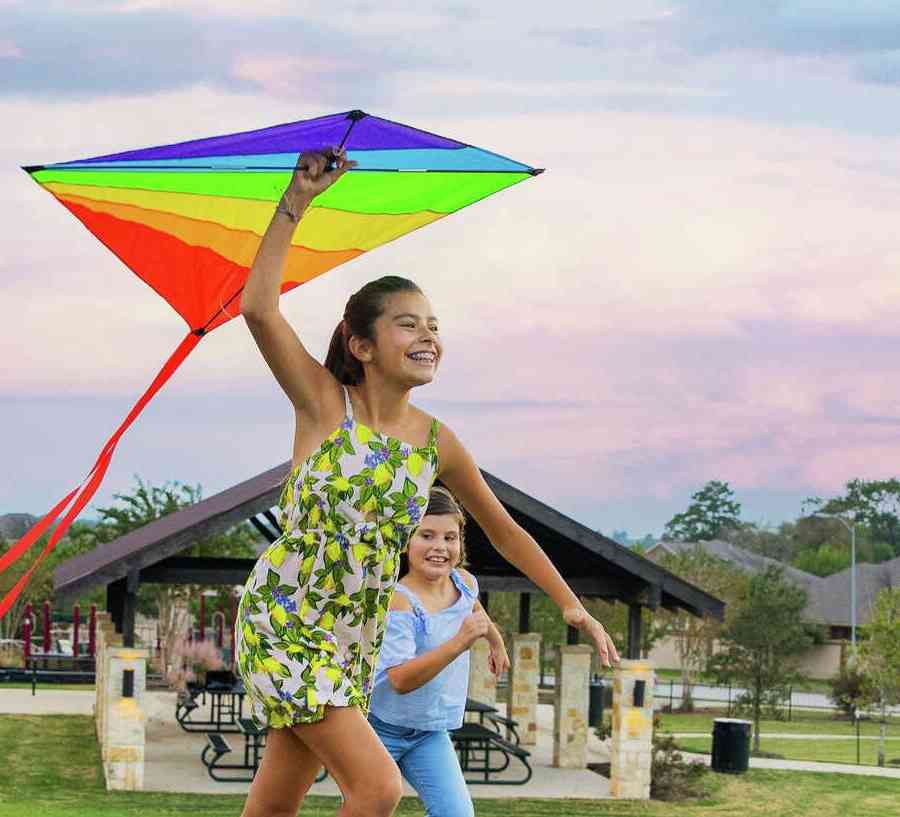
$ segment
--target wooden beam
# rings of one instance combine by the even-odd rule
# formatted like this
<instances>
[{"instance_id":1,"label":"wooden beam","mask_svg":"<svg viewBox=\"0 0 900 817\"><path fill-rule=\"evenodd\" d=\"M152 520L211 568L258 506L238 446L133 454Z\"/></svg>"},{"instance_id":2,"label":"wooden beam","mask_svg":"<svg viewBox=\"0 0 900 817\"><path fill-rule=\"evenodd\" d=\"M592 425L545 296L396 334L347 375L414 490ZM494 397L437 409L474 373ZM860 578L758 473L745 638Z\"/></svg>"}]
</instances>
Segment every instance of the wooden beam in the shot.
<instances>
[{"instance_id":1,"label":"wooden beam","mask_svg":"<svg viewBox=\"0 0 900 817\"><path fill-rule=\"evenodd\" d=\"M283 533L282 528L278 520L274 514L271 509L267 509L263 514L270 523L273 529L278 532L279 536Z\"/></svg>"},{"instance_id":2,"label":"wooden beam","mask_svg":"<svg viewBox=\"0 0 900 817\"><path fill-rule=\"evenodd\" d=\"M184 557L174 556L166 559L141 571L140 578L143 583L170 584L239 585L244 584L255 564L255 559L222 558L210 557Z\"/></svg>"},{"instance_id":3,"label":"wooden beam","mask_svg":"<svg viewBox=\"0 0 900 817\"><path fill-rule=\"evenodd\" d=\"M270 544L274 543L280 535L275 533L263 522L256 515L248 519L251 524L263 537Z\"/></svg>"},{"instance_id":4,"label":"wooden beam","mask_svg":"<svg viewBox=\"0 0 900 817\"><path fill-rule=\"evenodd\" d=\"M639 582L629 582L602 576L589 576L587 577L564 577L571 588L577 595L616 599L628 602L636 600L645 585ZM500 576L475 573L480 588L484 591L531 593L544 593L541 589L524 576Z\"/></svg>"}]
</instances>

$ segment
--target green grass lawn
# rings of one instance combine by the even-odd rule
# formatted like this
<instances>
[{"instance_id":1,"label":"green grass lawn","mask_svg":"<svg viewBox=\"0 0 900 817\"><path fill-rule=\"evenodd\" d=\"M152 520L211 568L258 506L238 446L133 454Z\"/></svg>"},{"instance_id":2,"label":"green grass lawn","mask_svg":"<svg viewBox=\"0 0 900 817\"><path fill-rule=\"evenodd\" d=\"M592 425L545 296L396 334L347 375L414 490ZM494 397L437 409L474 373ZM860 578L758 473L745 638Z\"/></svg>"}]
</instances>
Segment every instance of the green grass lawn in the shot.
<instances>
[{"instance_id":1,"label":"green grass lawn","mask_svg":"<svg viewBox=\"0 0 900 817\"><path fill-rule=\"evenodd\" d=\"M172 817L186 814L237 817L245 799L240 795L193 795L158 793L106 793L91 718L80 716L0 716L0 817L23 817L24 813L50 817ZM900 781L835 775L754 771L738 777L710 775L708 796L699 801L678 804L567 800L476 800L477 817L707 817L896 817ZM322 817L336 813L337 798L313 797L305 805L300 815ZM423 813L416 799L405 799L396 813L400 817L420 817Z\"/></svg>"},{"instance_id":2,"label":"green grass lawn","mask_svg":"<svg viewBox=\"0 0 900 817\"><path fill-rule=\"evenodd\" d=\"M802 719L795 718L790 721L764 720L760 722L760 732L763 737L768 733L825 735L855 735L855 728L849 720L837 719L825 713L803 713ZM696 732L711 736L714 719L727 716L723 712L700 712L691 714L661 713L661 729L667 732ZM859 734L875 736L879 734L879 725L877 721L861 721ZM892 718L888 725L888 735L900 737L900 719Z\"/></svg>"}]
</instances>

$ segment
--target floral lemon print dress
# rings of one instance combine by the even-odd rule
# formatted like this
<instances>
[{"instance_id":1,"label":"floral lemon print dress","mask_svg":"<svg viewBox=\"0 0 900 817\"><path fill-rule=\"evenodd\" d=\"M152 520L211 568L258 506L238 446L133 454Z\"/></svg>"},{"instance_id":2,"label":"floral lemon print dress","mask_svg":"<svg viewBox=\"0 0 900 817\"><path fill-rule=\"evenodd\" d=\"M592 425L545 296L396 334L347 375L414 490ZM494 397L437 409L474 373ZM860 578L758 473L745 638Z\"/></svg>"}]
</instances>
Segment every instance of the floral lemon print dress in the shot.
<instances>
[{"instance_id":1,"label":"floral lemon print dress","mask_svg":"<svg viewBox=\"0 0 900 817\"><path fill-rule=\"evenodd\" d=\"M251 706L252 717L259 725L277 728L322 720L326 706L358 706L366 714L390 599L397 579L400 555L423 514L438 465L437 438L438 422L434 420L424 449L381 434L354 420L349 395L345 389L346 415L342 423L313 454L291 472L281 497L283 535L261 555L246 583L239 606L236 649L238 665Z\"/></svg>"}]
</instances>

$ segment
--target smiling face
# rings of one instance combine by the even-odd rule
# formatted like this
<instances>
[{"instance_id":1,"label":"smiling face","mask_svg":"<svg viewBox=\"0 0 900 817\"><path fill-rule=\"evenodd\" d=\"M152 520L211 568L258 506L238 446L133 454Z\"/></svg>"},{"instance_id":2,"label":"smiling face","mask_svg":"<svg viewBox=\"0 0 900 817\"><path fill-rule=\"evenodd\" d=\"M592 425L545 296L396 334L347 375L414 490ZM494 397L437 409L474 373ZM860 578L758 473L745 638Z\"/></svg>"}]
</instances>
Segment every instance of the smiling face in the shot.
<instances>
[{"instance_id":1,"label":"smiling face","mask_svg":"<svg viewBox=\"0 0 900 817\"><path fill-rule=\"evenodd\" d=\"M438 323L428 299L420 292L402 292L390 296L386 299L382 313L375 322L373 341L356 338L351 342L352 352L366 365L376 366L382 374L399 381L408 388L432 382L443 352L438 332Z\"/></svg>"},{"instance_id":2,"label":"smiling face","mask_svg":"<svg viewBox=\"0 0 900 817\"><path fill-rule=\"evenodd\" d=\"M418 528L409 540L408 550L409 574L431 581L449 576L451 570L461 562L461 538L458 518L452 514L434 514L424 516Z\"/></svg>"}]
</instances>

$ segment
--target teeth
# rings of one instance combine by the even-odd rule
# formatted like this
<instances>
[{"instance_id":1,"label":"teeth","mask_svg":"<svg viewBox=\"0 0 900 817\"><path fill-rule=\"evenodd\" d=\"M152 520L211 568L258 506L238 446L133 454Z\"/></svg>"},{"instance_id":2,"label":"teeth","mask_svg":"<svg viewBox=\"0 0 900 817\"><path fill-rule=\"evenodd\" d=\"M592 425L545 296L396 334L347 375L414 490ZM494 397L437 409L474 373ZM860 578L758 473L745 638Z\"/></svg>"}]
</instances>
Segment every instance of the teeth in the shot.
<instances>
[{"instance_id":1,"label":"teeth","mask_svg":"<svg viewBox=\"0 0 900 817\"><path fill-rule=\"evenodd\" d=\"M415 360L420 361L434 362L436 358L435 353L421 352L409 355L410 358Z\"/></svg>"}]
</instances>

